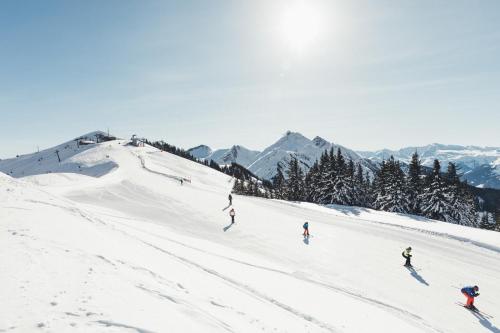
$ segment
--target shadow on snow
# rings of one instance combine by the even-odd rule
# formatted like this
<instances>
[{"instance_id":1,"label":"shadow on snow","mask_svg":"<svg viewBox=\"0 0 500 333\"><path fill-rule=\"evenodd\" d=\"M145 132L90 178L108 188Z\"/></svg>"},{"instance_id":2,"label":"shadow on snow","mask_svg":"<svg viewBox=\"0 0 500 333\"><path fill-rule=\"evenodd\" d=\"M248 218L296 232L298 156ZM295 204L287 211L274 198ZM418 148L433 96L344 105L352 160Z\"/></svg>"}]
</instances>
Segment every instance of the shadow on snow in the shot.
<instances>
[{"instance_id":1,"label":"shadow on snow","mask_svg":"<svg viewBox=\"0 0 500 333\"><path fill-rule=\"evenodd\" d=\"M410 272L411 276L413 277L419 282L427 286L429 286L429 283L426 282L424 278L420 275L418 273L415 269L411 267L407 267L407 268Z\"/></svg>"},{"instance_id":2,"label":"shadow on snow","mask_svg":"<svg viewBox=\"0 0 500 333\"><path fill-rule=\"evenodd\" d=\"M472 311L470 311L479 321L480 324L484 327L490 331L494 333L500 333L500 329L493 324L486 318L480 313Z\"/></svg>"}]
</instances>

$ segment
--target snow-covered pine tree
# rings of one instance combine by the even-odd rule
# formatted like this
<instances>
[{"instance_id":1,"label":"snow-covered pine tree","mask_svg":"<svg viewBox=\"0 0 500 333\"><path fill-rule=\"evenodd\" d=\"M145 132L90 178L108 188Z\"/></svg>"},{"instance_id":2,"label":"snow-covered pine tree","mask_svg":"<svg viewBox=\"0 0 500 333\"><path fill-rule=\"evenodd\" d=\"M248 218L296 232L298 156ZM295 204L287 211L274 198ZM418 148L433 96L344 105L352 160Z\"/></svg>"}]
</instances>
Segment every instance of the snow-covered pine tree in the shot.
<instances>
[{"instance_id":1,"label":"snow-covered pine tree","mask_svg":"<svg viewBox=\"0 0 500 333\"><path fill-rule=\"evenodd\" d=\"M420 200L422 193L423 189L422 170L422 166L417 151L412 156L411 161L409 165L409 170L407 180L408 194L411 207L411 213L416 214L421 214Z\"/></svg>"},{"instance_id":2,"label":"snow-covered pine tree","mask_svg":"<svg viewBox=\"0 0 500 333\"><path fill-rule=\"evenodd\" d=\"M317 160L306 174L304 181L304 200L310 202L315 202L317 188L319 185L319 165Z\"/></svg>"},{"instance_id":3,"label":"snow-covered pine tree","mask_svg":"<svg viewBox=\"0 0 500 333\"><path fill-rule=\"evenodd\" d=\"M349 185L347 165L344 156L343 156L340 148L339 147L335 160L335 168L334 170L335 174L333 190L331 194L331 201L330 203L334 204L347 205L351 205L353 201L352 192Z\"/></svg>"},{"instance_id":4,"label":"snow-covered pine tree","mask_svg":"<svg viewBox=\"0 0 500 333\"><path fill-rule=\"evenodd\" d=\"M384 178L380 180L381 190L377 197L375 204L378 209L391 212L406 213L411 212L409 197L407 193L406 179L404 173L401 168L399 161L396 161L392 155L389 160L385 163L383 173L380 175Z\"/></svg>"},{"instance_id":5,"label":"snow-covered pine tree","mask_svg":"<svg viewBox=\"0 0 500 333\"><path fill-rule=\"evenodd\" d=\"M274 190L274 195L276 199L286 199L285 194L285 179L281 165L278 161L277 166L277 171L276 175L272 178L272 182Z\"/></svg>"},{"instance_id":6,"label":"snow-covered pine tree","mask_svg":"<svg viewBox=\"0 0 500 333\"><path fill-rule=\"evenodd\" d=\"M235 179L234 185L233 186L232 193L239 194L244 194L243 191L243 187L242 183L243 181L238 180L240 179Z\"/></svg>"},{"instance_id":7,"label":"snow-covered pine tree","mask_svg":"<svg viewBox=\"0 0 500 333\"><path fill-rule=\"evenodd\" d=\"M370 196L372 200L371 206L376 210L380 210L383 204L383 201L386 194L386 184L388 176L388 168L387 163L384 159L380 164L380 168L377 171L370 190Z\"/></svg>"},{"instance_id":8,"label":"snow-covered pine tree","mask_svg":"<svg viewBox=\"0 0 500 333\"><path fill-rule=\"evenodd\" d=\"M326 190L326 168L328 167L329 161L328 155L326 150L321 156L318 162L318 166L317 173L313 175L312 180L314 188L312 190L312 202L321 204Z\"/></svg>"},{"instance_id":9,"label":"snow-covered pine tree","mask_svg":"<svg viewBox=\"0 0 500 333\"><path fill-rule=\"evenodd\" d=\"M441 167L439 161L435 159L432 173L426 177L425 185L423 193L421 197L422 214L428 218L455 223L453 215L454 208L450 205L449 194L446 190L447 187L441 173Z\"/></svg>"},{"instance_id":10,"label":"snow-covered pine tree","mask_svg":"<svg viewBox=\"0 0 500 333\"><path fill-rule=\"evenodd\" d=\"M337 177L336 168L336 160L333 148L331 148L329 153L325 153L324 158L321 165L321 176L319 198L319 203L324 204L328 204L332 203L333 199L332 197L334 189L336 177Z\"/></svg>"},{"instance_id":11,"label":"snow-covered pine tree","mask_svg":"<svg viewBox=\"0 0 500 333\"><path fill-rule=\"evenodd\" d=\"M365 194L367 190L363 174L363 170L361 164L357 163L356 166L356 170L354 178L354 204L358 206L365 207L367 203L367 201L366 203L367 198Z\"/></svg>"},{"instance_id":12,"label":"snow-covered pine tree","mask_svg":"<svg viewBox=\"0 0 500 333\"><path fill-rule=\"evenodd\" d=\"M304 179L303 172L296 157L292 155L288 164L288 168L286 172L287 178L285 183L286 191L286 198L291 201L299 201L303 200L304 196Z\"/></svg>"},{"instance_id":13,"label":"snow-covered pine tree","mask_svg":"<svg viewBox=\"0 0 500 333\"><path fill-rule=\"evenodd\" d=\"M497 208L495 214L495 218L494 218L496 222L495 225L496 223L495 229L493 230L500 232L500 208Z\"/></svg>"},{"instance_id":14,"label":"snow-covered pine tree","mask_svg":"<svg viewBox=\"0 0 500 333\"><path fill-rule=\"evenodd\" d=\"M447 195L447 199L452 209L450 213L454 221L447 221L459 224L469 226L477 227L479 223L476 212L474 197L467 188L467 186L461 182L458 174L456 165L452 162L448 163L447 171L445 175L445 188Z\"/></svg>"},{"instance_id":15,"label":"snow-covered pine tree","mask_svg":"<svg viewBox=\"0 0 500 333\"><path fill-rule=\"evenodd\" d=\"M493 214L489 212L482 212L478 214L480 214L480 218L479 227L483 229L490 230L495 230L496 225L495 223Z\"/></svg>"}]
</instances>

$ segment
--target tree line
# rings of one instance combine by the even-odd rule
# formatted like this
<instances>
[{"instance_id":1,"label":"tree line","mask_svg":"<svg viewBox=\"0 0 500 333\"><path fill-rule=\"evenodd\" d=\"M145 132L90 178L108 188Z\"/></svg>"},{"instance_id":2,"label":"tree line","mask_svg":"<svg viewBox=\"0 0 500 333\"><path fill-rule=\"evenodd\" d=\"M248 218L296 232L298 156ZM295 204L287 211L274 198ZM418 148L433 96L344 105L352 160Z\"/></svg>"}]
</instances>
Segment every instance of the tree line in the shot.
<instances>
[{"instance_id":1,"label":"tree line","mask_svg":"<svg viewBox=\"0 0 500 333\"><path fill-rule=\"evenodd\" d=\"M500 224L494 222L495 218L492 213L478 214L476 200L467 183L460 180L457 168L454 163L448 163L446 170L442 170L440 162L435 159L432 170L428 171L423 167L417 153L413 155L409 165L404 165L392 157L382 162L379 169L371 176L368 171L364 171L362 165L344 157L340 148L336 152L332 149L323 153L307 172L302 168L298 159L292 155L285 165L278 163L277 172L269 186L258 186L259 182L255 180L251 182L236 182L234 189L235 193L295 201L303 201L325 205L333 204L364 207L384 211L416 215L462 225L500 230Z\"/></svg>"}]
</instances>

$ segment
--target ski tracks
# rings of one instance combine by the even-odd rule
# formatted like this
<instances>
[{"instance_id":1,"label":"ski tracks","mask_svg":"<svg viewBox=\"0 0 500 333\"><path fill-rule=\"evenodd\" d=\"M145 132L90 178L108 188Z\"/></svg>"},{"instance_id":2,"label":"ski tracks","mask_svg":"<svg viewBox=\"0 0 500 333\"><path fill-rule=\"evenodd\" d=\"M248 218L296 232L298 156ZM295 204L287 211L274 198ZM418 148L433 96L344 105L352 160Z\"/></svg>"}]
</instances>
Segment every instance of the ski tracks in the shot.
<instances>
[{"instance_id":1,"label":"ski tracks","mask_svg":"<svg viewBox=\"0 0 500 333\"><path fill-rule=\"evenodd\" d=\"M191 260L177 255L154 244L146 241L123 230L118 228L113 224L116 223L159 238L193 250L217 257L240 264L286 276L326 288L335 292L340 293L364 302L386 310L402 318L411 320L415 324L429 331L436 332L442 332L429 324L421 317L408 311L349 290L292 273L273 268L253 264L225 256L205 251L172 239L151 234L140 229L131 227L124 223L115 222L112 224L108 223L87 213L83 210L74 206L68 207L47 202L34 200L27 200L33 203L47 205L66 210L74 214L79 216L92 223L108 227L140 242L163 253L172 257L181 262L225 281L237 288L259 299L264 300L292 314L325 330L332 332L340 332L341 330L310 315L302 312L263 293L248 285L240 282L216 271Z\"/></svg>"},{"instance_id":2,"label":"ski tracks","mask_svg":"<svg viewBox=\"0 0 500 333\"><path fill-rule=\"evenodd\" d=\"M233 258L197 248L195 247L167 237L156 235L138 228L129 226L124 223L119 223L133 229L161 239L190 249L202 253L254 268L264 270L270 272L275 273L323 287L333 291L375 306L386 310L396 315L401 318L408 319L417 325L433 332L442 332L441 330L437 329L425 321L422 317L403 309L377 300L344 288L309 278L305 276L292 273L274 268L264 266L250 263ZM142 239L131 236L146 244L164 252L164 250L155 245L144 241ZM220 274L210 269L207 269L210 271Z\"/></svg>"}]
</instances>

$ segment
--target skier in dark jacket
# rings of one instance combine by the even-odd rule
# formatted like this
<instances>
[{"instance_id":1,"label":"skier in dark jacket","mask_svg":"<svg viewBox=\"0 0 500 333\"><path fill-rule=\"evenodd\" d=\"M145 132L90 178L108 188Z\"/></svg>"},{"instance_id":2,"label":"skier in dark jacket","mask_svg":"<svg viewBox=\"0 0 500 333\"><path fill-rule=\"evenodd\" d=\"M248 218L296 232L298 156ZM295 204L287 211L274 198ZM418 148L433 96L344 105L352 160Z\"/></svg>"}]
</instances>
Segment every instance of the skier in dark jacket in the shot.
<instances>
[{"instance_id":1,"label":"skier in dark jacket","mask_svg":"<svg viewBox=\"0 0 500 333\"><path fill-rule=\"evenodd\" d=\"M474 298L478 296L479 296L478 290L479 290L478 286L469 286L461 289L461 291L467 299L467 301L465 307L469 309L476 309L474 305Z\"/></svg>"},{"instance_id":2,"label":"skier in dark jacket","mask_svg":"<svg viewBox=\"0 0 500 333\"><path fill-rule=\"evenodd\" d=\"M232 204L232 196L230 193L228 197L229 203L230 207Z\"/></svg>"},{"instance_id":3,"label":"skier in dark jacket","mask_svg":"<svg viewBox=\"0 0 500 333\"><path fill-rule=\"evenodd\" d=\"M411 256L412 258L411 252L412 248L410 247L409 247L402 252L402 256L406 259L406 261L404 265L406 267L414 267L411 264Z\"/></svg>"},{"instance_id":4,"label":"skier in dark jacket","mask_svg":"<svg viewBox=\"0 0 500 333\"><path fill-rule=\"evenodd\" d=\"M232 208L229 213L229 214L231 218L231 224L234 224L235 220L235 212L234 208Z\"/></svg>"},{"instance_id":5,"label":"skier in dark jacket","mask_svg":"<svg viewBox=\"0 0 500 333\"><path fill-rule=\"evenodd\" d=\"M308 222L305 222L303 226L304 230L303 235L305 237L309 237Z\"/></svg>"}]
</instances>

